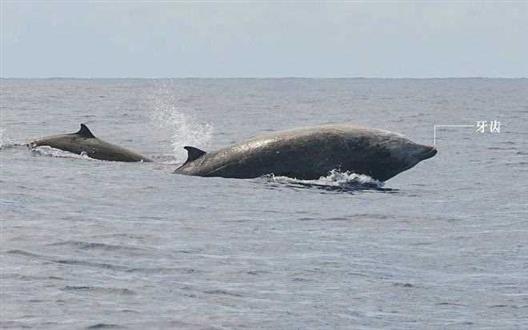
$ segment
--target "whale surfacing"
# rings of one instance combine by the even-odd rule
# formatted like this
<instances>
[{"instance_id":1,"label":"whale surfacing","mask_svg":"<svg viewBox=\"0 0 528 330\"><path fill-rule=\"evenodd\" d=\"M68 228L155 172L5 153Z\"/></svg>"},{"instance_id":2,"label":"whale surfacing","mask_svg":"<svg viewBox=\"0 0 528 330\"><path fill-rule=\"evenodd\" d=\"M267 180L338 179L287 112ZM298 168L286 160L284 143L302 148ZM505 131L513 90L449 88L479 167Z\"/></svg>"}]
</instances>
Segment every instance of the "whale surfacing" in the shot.
<instances>
[{"instance_id":1,"label":"whale surfacing","mask_svg":"<svg viewBox=\"0 0 528 330\"><path fill-rule=\"evenodd\" d=\"M121 147L106 142L95 137L86 125L82 124L79 131L75 133L50 136L32 141L27 145L31 148L34 148L38 146L47 146L77 154L86 154L88 157L100 160L131 162L137 162L142 161L149 162L151 160L139 154Z\"/></svg>"},{"instance_id":2,"label":"whale surfacing","mask_svg":"<svg viewBox=\"0 0 528 330\"><path fill-rule=\"evenodd\" d=\"M270 174L308 180L317 179L333 170L348 171L360 174L365 174L379 181L385 181L406 170L411 168L421 161L433 157L437 152L434 147L415 143L398 134L383 130L366 128L347 124L339 124L297 129L262 135L241 143L211 153L207 153L197 148L189 146L184 147L188 152L188 160L174 173L206 177L253 178Z\"/></svg>"}]
</instances>

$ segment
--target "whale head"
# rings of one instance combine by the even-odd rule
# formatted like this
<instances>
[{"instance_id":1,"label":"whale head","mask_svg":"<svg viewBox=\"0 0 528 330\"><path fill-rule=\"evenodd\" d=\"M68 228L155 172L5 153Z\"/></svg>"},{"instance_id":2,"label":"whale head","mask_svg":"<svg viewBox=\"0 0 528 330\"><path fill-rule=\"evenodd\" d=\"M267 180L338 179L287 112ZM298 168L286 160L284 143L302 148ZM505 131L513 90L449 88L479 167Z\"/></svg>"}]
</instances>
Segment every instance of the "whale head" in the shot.
<instances>
[{"instance_id":1,"label":"whale head","mask_svg":"<svg viewBox=\"0 0 528 330\"><path fill-rule=\"evenodd\" d=\"M413 151L411 156L416 160L416 163L431 158L437 154L437 149L433 146L416 144Z\"/></svg>"},{"instance_id":2,"label":"whale head","mask_svg":"<svg viewBox=\"0 0 528 330\"><path fill-rule=\"evenodd\" d=\"M438 152L433 146L418 144L411 141L399 135L393 134L384 137L383 142L379 143L372 154L375 155L376 162L372 162L366 173L377 180L384 181L388 180L396 175L413 167L420 162L434 156ZM373 163L377 163L377 166L372 166Z\"/></svg>"},{"instance_id":3,"label":"whale head","mask_svg":"<svg viewBox=\"0 0 528 330\"><path fill-rule=\"evenodd\" d=\"M391 144L388 149L389 149L392 158L396 160L395 164L397 173L407 170L413 167L417 164L422 161L430 158L436 155L437 151L434 146L418 144L406 139L402 139L396 143Z\"/></svg>"}]
</instances>

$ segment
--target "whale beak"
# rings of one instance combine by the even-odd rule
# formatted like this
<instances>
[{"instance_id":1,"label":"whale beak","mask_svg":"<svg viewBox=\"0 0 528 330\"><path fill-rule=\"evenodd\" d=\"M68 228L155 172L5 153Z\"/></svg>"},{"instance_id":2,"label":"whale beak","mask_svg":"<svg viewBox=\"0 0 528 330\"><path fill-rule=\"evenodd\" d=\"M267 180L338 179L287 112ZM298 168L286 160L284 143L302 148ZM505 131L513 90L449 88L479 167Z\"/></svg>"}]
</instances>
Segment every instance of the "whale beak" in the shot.
<instances>
[{"instance_id":1,"label":"whale beak","mask_svg":"<svg viewBox=\"0 0 528 330\"><path fill-rule=\"evenodd\" d=\"M429 159L437 154L437 150L434 146L424 145L423 147L423 151L422 149L417 156L421 160Z\"/></svg>"}]
</instances>

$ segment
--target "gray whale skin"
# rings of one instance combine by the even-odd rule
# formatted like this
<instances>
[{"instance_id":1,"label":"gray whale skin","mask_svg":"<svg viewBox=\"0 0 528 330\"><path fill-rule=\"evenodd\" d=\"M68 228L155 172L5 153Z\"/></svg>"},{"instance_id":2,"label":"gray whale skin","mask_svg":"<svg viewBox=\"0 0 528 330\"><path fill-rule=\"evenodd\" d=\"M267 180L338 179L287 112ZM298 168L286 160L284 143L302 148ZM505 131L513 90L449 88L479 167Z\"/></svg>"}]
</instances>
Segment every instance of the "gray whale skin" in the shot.
<instances>
[{"instance_id":1,"label":"gray whale skin","mask_svg":"<svg viewBox=\"0 0 528 330\"><path fill-rule=\"evenodd\" d=\"M411 168L421 161L432 157L438 152L434 147L415 143L398 134L383 130L366 128L347 124L336 124L290 130L263 135L235 145L210 153L188 146L184 147L188 152L188 160L174 173L207 177L252 178L270 174L301 179L317 179L328 174L332 170L348 171L360 174L365 174L379 181L385 181L401 172Z\"/></svg>"},{"instance_id":2,"label":"gray whale skin","mask_svg":"<svg viewBox=\"0 0 528 330\"><path fill-rule=\"evenodd\" d=\"M149 162L149 159L139 154L121 147L106 142L95 137L85 124L81 124L81 127L79 131L75 133L50 136L35 140L27 144L31 148L39 146L48 146L77 154L82 154L84 153L91 158L102 160L129 162L135 162L142 161Z\"/></svg>"}]
</instances>

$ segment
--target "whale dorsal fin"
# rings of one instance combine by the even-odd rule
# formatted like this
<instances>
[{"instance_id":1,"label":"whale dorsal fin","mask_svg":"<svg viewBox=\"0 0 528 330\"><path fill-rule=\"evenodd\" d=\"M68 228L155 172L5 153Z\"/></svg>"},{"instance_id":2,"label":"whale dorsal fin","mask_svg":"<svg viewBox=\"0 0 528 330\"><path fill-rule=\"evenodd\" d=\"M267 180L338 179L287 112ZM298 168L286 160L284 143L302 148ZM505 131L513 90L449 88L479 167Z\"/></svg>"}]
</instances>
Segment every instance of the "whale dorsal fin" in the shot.
<instances>
[{"instance_id":1,"label":"whale dorsal fin","mask_svg":"<svg viewBox=\"0 0 528 330\"><path fill-rule=\"evenodd\" d=\"M81 126L80 130L77 132L75 134L80 136L84 138L95 138L95 137L86 125L82 124L79 126Z\"/></svg>"},{"instance_id":2,"label":"whale dorsal fin","mask_svg":"<svg viewBox=\"0 0 528 330\"><path fill-rule=\"evenodd\" d=\"M187 163L195 160L201 157L206 154L206 152L197 148L190 146L185 146L184 149L187 150L188 154L188 157L185 163Z\"/></svg>"}]
</instances>

